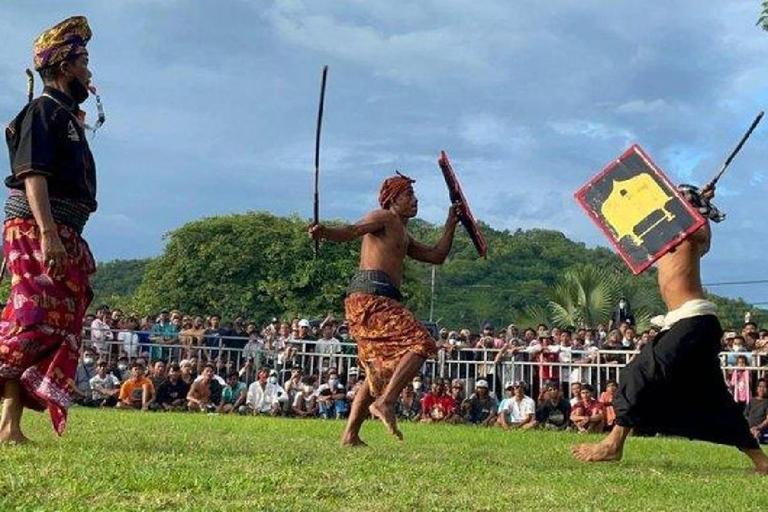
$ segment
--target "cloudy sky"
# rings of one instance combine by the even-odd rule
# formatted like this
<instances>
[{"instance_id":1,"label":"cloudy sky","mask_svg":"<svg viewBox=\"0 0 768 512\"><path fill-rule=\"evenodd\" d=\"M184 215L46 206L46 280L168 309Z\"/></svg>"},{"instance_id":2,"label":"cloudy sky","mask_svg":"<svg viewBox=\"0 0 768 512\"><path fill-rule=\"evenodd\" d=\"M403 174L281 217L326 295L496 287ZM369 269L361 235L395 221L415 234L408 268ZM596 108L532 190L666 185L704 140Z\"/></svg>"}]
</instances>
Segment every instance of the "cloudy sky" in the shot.
<instances>
[{"instance_id":1,"label":"cloudy sky","mask_svg":"<svg viewBox=\"0 0 768 512\"><path fill-rule=\"evenodd\" d=\"M74 13L87 15L96 34L90 45L91 67L107 111L107 123L90 142L98 164L100 208L86 231L99 260L152 256L162 252L164 233L198 217L254 210L311 217L314 134L320 68L330 65L322 150L321 216L354 220L373 206L379 181L398 168L416 179L423 219L443 222L448 196L435 160L440 150L448 151L477 217L499 229L552 228L590 246L607 244L573 200L573 191L632 143L638 141L675 182L704 183L712 176L756 114L768 104L768 34L754 27L761 3L757 0L719 2L694 0L634 1L556 0L545 2L497 0L347 1L277 0L146 0L95 2L54 0L16 1L0 3L0 27L5 38L0 53L0 118L11 119L25 99L25 68L31 64L31 44L38 32ZM757 130L720 187L719 205L730 217L715 228L714 248L705 261L705 283L768 279L765 194L768 183L768 121ZM721 294L768 302L768 284L711 288ZM84 107L95 115L91 100Z\"/></svg>"}]
</instances>

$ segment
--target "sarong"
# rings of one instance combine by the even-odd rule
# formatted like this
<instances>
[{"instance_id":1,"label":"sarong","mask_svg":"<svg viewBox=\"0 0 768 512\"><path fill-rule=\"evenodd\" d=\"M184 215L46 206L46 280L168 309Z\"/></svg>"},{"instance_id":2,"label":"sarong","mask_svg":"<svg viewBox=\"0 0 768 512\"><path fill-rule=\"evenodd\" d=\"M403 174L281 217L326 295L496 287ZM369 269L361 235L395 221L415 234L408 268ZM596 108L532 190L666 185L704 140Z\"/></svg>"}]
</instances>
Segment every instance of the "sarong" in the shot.
<instances>
[{"instance_id":1,"label":"sarong","mask_svg":"<svg viewBox=\"0 0 768 512\"><path fill-rule=\"evenodd\" d=\"M387 296L365 292L357 292L350 288L350 292L345 301L346 318L349 324L350 336L357 341L359 363L365 369L366 379L372 396L379 396L385 389L402 357L411 352L426 359L436 356L436 342L424 326L399 301ZM375 284L384 281L391 283L386 275L377 271L373 276ZM353 283L360 283L364 278L360 273L353 279Z\"/></svg>"},{"instance_id":2,"label":"sarong","mask_svg":"<svg viewBox=\"0 0 768 512\"><path fill-rule=\"evenodd\" d=\"M20 379L23 406L40 411L48 409L55 430L59 436L64 433L79 355L84 315L93 297L88 277L95 271L94 260L87 244L73 228L62 224L57 224L58 232L68 256L63 278L54 280L48 275L43 261L38 227L34 220L17 218L5 221L3 250L11 276L10 296L0 318L0 392L4 387L5 379Z\"/></svg>"},{"instance_id":3,"label":"sarong","mask_svg":"<svg viewBox=\"0 0 768 512\"><path fill-rule=\"evenodd\" d=\"M617 425L734 446L743 449L758 448L758 443L751 434L742 410L728 391L722 372L718 355L721 350L722 329L716 316L710 314L684 318L674 323L670 329L661 332L654 341L646 345L630 364L622 370L619 389L613 401Z\"/></svg>"}]
</instances>

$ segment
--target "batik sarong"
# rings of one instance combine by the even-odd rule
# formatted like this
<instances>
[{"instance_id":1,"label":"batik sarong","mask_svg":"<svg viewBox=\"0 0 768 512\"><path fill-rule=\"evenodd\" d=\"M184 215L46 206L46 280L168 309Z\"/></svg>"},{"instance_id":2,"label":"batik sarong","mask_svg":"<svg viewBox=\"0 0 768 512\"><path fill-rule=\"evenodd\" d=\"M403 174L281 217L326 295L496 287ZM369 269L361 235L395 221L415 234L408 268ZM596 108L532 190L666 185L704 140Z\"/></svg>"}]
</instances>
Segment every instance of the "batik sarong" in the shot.
<instances>
[{"instance_id":1,"label":"batik sarong","mask_svg":"<svg viewBox=\"0 0 768 512\"><path fill-rule=\"evenodd\" d=\"M659 334L655 340L643 347L640 353L621 373L620 386L613 401L617 424L626 427L729 445L744 449L758 448L757 442L751 434L743 412L726 387L718 355L721 350L721 327L715 314L707 314L680 319Z\"/></svg>"},{"instance_id":2,"label":"batik sarong","mask_svg":"<svg viewBox=\"0 0 768 512\"><path fill-rule=\"evenodd\" d=\"M95 270L94 260L88 246L75 229L62 224L57 224L58 232L68 257L62 278L52 279L48 274L42 255L39 230L36 223L30 219L9 219L4 224L4 254L11 277L10 296L0 318L0 391L8 379L20 379L23 405L28 408L41 411L48 408L55 431L61 436L66 426L67 409L70 405L81 341L83 317L92 299L89 277Z\"/></svg>"},{"instance_id":3,"label":"batik sarong","mask_svg":"<svg viewBox=\"0 0 768 512\"><path fill-rule=\"evenodd\" d=\"M425 358L435 357L436 344L434 339L423 325L398 301L390 297L368 293L353 292L348 295L345 302L346 317L349 324L350 336L357 342L359 363L365 370L366 377L372 396L378 396L384 391L402 357L411 352Z\"/></svg>"}]
</instances>

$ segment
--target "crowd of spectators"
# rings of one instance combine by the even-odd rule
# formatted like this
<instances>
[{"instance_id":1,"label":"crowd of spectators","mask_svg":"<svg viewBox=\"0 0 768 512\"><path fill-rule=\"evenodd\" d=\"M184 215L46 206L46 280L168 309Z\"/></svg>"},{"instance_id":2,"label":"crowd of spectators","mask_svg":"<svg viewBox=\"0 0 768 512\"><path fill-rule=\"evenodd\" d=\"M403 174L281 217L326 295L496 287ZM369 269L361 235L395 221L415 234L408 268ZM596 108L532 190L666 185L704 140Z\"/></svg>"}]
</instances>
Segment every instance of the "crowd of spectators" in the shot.
<instances>
[{"instance_id":1,"label":"crowd of spectators","mask_svg":"<svg viewBox=\"0 0 768 512\"><path fill-rule=\"evenodd\" d=\"M238 318L224 328L218 315L187 316L175 311L162 311L155 317L124 316L122 311L102 307L86 319L84 350L76 375L77 401L81 405L162 411L198 411L223 414L257 414L334 419L347 417L351 402L365 379L354 358L355 350L346 325L330 315L321 321L298 319L285 323L274 317L264 326ZM646 344L652 342L659 332L653 328L637 333L631 317L619 317L607 325L601 324L592 329L562 329L543 325L519 330L514 324L499 332L487 323L480 332L441 330L435 333L443 361L450 363L443 372L419 375L403 391L397 405L398 416L404 420L457 423L525 429L540 428L596 433L611 428L616 417L611 403L618 386L611 373L599 373L602 368L623 366ZM768 332L749 321L739 331L727 330L723 337L724 375L737 403L742 405L756 436L765 439L768 428L768 386L762 376L762 355L768 354Z\"/></svg>"}]
</instances>

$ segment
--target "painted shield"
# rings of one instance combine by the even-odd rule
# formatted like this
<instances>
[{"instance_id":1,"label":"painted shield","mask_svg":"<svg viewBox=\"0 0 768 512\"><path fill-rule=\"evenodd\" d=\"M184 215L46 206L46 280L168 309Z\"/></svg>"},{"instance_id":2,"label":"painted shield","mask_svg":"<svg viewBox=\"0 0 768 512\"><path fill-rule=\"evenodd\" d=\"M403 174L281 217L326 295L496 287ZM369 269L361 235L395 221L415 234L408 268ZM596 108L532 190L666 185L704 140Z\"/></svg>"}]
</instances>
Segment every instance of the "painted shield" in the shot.
<instances>
[{"instance_id":1,"label":"painted shield","mask_svg":"<svg viewBox=\"0 0 768 512\"><path fill-rule=\"evenodd\" d=\"M449 196L452 203L460 201L462 205L462 211L460 217L460 221L468 233L478 253L481 257L485 257L487 253L487 247L486 242L474 218L446 153L442 150L438 162L449 190Z\"/></svg>"},{"instance_id":2,"label":"painted shield","mask_svg":"<svg viewBox=\"0 0 768 512\"><path fill-rule=\"evenodd\" d=\"M575 194L575 198L593 221L603 232L634 274L638 275L707 222L702 215L686 201L676 188L639 145L635 144L582 187Z\"/></svg>"}]
</instances>

